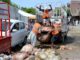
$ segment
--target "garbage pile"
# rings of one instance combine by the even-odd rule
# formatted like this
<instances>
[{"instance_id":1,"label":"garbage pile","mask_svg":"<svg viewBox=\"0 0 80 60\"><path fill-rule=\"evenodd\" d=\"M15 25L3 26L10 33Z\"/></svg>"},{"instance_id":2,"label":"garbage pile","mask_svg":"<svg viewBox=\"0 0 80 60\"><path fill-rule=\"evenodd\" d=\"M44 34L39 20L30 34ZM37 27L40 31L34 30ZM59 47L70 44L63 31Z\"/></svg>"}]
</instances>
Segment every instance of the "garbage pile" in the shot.
<instances>
[{"instance_id":1,"label":"garbage pile","mask_svg":"<svg viewBox=\"0 0 80 60\"><path fill-rule=\"evenodd\" d=\"M30 45L27 45L23 46L23 47L20 52L18 52L12 55L12 60L24 60L28 58L28 57L32 55L33 50L33 46L29 44Z\"/></svg>"},{"instance_id":2,"label":"garbage pile","mask_svg":"<svg viewBox=\"0 0 80 60\"><path fill-rule=\"evenodd\" d=\"M1 54L0 55L0 60L12 60L12 59L11 55Z\"/></svg>"},{"instance_id":3,"label":"garbage pile","mask_svg":"<svg viewBox=\"0 0 80 60\"><path fill-rule=\"evenodd\" d=\"M61 60L61 56L54 50L52 49L43 49L38 52L37 53L35 56L35 60Z\"/></svg>"},{"instance_id":4,"label":"garbage pile","mask_svg":"<svg viewBox=\"0 0 80 60\"><path fill-rule=\"evenodd\" d=\"M43 49L33 48L33 46L29 44L29 45L22 46L24 47L18 52L11 55L7 55L1 54L0 56L0 60L61 60L61 57L55 50L51 49Z\"/></svg>"},{"instance_id":5,"label":"garbage pile","mask_svg":"<svg viewBox=\"0 0 80 60\"><path fill-rule=\"evenodd\" d=\"M14 54L12 58L14 58L11 60L61 60L61 57L60 56L55 50L51 49L41 49L33 48L33 46L31 45L25 45L21 50L21 51L15 54Z\"/></svg>"}]
</instances>

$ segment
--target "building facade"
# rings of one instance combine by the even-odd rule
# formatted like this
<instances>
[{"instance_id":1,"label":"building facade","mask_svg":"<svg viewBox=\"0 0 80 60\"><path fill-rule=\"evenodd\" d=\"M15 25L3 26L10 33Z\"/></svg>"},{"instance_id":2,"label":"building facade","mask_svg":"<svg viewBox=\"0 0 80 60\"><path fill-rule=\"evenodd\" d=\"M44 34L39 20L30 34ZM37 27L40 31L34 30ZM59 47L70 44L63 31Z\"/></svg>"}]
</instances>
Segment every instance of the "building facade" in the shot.
<instances>
[{"instance_id":1,"label":"building facade","mask_svg":"<svg viewBox=\"0 0 80 60\"><path fill-rule=\"evenodd\" d=\"M72 17L73 16L80 16L80 0L71 0L70 9Z\"/></svg>"},{"instance_id":2,"label":"building facade","mask_svg":"<svg viewBox=\"0 0 80 60\"><path fill-rule=\"evenodd\" d=\"M10 19L20 20L24 21L28 20L28 17L22 15L17 11L21 10L15 7L11 6L10 7ZM0 4L0 8L7 9L8 9L8 6L5 4ZM0 10L0 14L7 14L9 13L5 10ZM0 15L0 18L5 19L9 18L5 15Z\"/></svg>"}]
</instances>

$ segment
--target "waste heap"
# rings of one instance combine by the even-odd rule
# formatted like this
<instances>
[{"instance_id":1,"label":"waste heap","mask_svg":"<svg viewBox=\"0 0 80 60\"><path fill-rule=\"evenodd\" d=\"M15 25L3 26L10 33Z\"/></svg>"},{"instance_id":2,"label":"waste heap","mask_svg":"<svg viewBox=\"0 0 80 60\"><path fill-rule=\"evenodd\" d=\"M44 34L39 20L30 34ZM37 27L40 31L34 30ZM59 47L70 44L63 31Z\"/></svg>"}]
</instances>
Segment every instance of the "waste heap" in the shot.
<instances>
[{"instance_id":1,"label":"waste heap","mask_svg":"<svg viewBox=\"0 0 80 60\"><path fill-rule=\"evenodd\" d=\"M1 54L0 55L0 60L11 60L12 59L11 55Z\"/></svg>"},{"instance_id":2,"label":"waste heap","mask_svg":"<svg viewBox=\"0 0 80 60\"><path fill-rule=\"evenodd\" d=\"M61 57L59 53L58 53L53 49L43 49L33 48L33 46L31 45L26 45L21 49L22 50L18 52L10 55L0 54L0 60L61 60Z\"/></svg>"},{"instance_id":3,"label":"waste heap","mask_svg":"<svg viewBox=\"0 0 80 60\"><path fill-rule=\"evenodd\" d=\"M51 49L43 49L41 50L35 54L35 60L61 60L61 57L55 50Z\"/></svg>"}]
</instances>

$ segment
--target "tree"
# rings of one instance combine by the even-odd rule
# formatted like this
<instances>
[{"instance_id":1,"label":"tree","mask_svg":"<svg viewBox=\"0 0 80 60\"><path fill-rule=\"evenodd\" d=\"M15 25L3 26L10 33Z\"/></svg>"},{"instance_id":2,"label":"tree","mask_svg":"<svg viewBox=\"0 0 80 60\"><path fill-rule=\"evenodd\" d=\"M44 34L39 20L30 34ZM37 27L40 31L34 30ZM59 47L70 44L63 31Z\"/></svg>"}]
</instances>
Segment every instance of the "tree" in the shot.
<instances>
[{"instance_id":1,"label":"tree","mask_svg":"<svg viewBox=\"0 0 80 60\"><path fill-rule=\"evenodd\" d=\"M70 9L67 9L67 16L71 16L71 14Z\"/></svg>"},{"instance_id":2,"label":"tree","mask_svg":"<svg viewBox=\"0 0 80 60\"><path fill-rule=\"evenodd\" d=\"M55 16L60 16L61 14L61 8L60 7L56 7L54 10L55 14Z\"/></svg>"},{"instance_id":3,"label":"tree","mask_svg":"<svg viewBox=\"0 0 80 60\"><path fill-rule=\"evenodd\" d=\"M35 14L36 14L36 9L32 8L28 8L22 7L21 9L26 12L28 13ZM10 1L10 5L15 7L18 8L20 7L16 4ZM9 3L9 0L0 0L0 1L4 2Z\"/></svg>"},{"instance_id":4,"label":"tree","mask_svg":"<svg viewBox=\"0 0 80 60\"><path fill-rule=\"evenodd\" d=\"M0 1L8 3L12 4L11 3L11 1L9 0L0 0Z\"/></svg>"},{"instance_id":5,"label":"tree","mask_svg":"<svg viewBox=\"0 0 80 60\"><path fill-rule=\"evenodd\" d=\"M11 6L13 6L17 8L19 8L19 6L17 4L13 3L11 3Z\"/></svg>"},{"instance_id":6,"label":"tree","mask_svg":"<svg viewBox=\"0 0 80 60\"><path fill-rule=\"evenodd\" d=\"M21 9L26 12L28 13L35 14L36 14L36 9L32 8L28 8L22 7Z\"/></svg>"},{"instance_id":7,"label":"tree","mask_svg":"<svg viewBox=\"0 0 80 60\"><path fill-rule=\"evenodd\" d=\"M70 5L70 3L68 3L67 6L67 16L71 16Z\"/></svg>"},{"instance_id":8,"label":"tree","mask_svg":"<svg viewBox=\"0 0 80 60\"><path fill-rule=\"evenodd\" d=\"M11 0L0 0L0 1L8 3L10 3L10 5L15 7L19 8L17 4L11 2Z\"/></svg>"},{"instance_id":9,"label":"tree","mask_svg":"<svg viewBox=\"0 0 80 60\"><path fill-rule=\"evenodd\" d=\"M70 16L71 16L70 8L70 4L68 2L67 6L63 6L62 8L67 12L67 17Z\"/></svg>"}]
</instances>

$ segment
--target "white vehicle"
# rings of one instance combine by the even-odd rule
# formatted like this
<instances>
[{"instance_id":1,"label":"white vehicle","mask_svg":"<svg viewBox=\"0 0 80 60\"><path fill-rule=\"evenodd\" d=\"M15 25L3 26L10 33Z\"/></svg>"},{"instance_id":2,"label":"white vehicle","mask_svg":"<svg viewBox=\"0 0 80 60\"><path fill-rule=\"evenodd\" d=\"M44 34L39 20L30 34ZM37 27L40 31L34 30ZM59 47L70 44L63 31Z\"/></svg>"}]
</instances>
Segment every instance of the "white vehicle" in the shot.
<instances>
[{"instance_id":1,"label":"white vehicle","mask_svg":"<svg viewBox=\"0 0 80 60\"><path fill-rule=\"evenodd\" d=\"M28 31L25 29L25 23L21 21L12 19L10 21L11 26L10 26L11 37L13 38L11 39L11 45L13 47L25 41L25 39L27 39ZM3 25L2 25L2 31L4 31L6 29L4 28L4 24L5 23L4 20L2 22ZM10 35L8 34L8 29L6 28L7 29L7 35ZM4 37L5 35L4 32L2 33ZM7 22L8 23L8 22ZM8 25L8 24L7 24Z\"/></svg>"}]
</instances>

